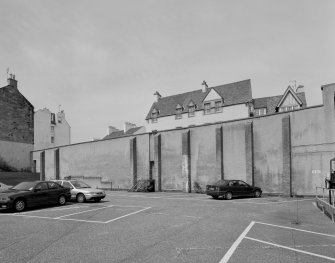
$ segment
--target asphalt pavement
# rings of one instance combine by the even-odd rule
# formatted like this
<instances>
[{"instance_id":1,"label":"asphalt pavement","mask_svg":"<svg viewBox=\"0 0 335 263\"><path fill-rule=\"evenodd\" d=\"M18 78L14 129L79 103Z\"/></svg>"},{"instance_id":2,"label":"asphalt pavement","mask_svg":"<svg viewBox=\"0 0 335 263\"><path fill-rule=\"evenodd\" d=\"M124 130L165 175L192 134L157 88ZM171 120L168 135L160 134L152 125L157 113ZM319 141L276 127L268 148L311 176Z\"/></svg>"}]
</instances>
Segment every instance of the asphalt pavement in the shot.
<instances>
[{"instance_id":1,"label":"asphalt pavement","mask_svg":"<svg viewBox=\"0 0 335 263\"><path fill-rule=\"evenodd\" d=\"M135 193L107 191L107 198L99 203L69 203L65 206L41 207L28 210L22 213L12 213L4 210L0 211L0 262L109 262L251 262L335 262L335 225L315 207L313 198L298 199L278 197L246 198L227 200L215 200L208 196L201 194L171 193L165 192L157 193Z\"/></svg>"}]
</instances>

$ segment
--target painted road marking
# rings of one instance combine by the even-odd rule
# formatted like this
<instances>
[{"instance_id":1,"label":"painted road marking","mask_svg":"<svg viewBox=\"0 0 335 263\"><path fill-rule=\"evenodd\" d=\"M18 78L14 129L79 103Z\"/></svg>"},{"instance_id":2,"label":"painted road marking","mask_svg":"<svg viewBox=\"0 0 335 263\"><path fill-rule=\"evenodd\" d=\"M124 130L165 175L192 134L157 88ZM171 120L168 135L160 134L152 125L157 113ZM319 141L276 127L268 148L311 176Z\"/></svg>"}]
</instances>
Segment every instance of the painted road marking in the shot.
<instances>
[{"instance_id":1,"label":"painted road marking","mask_svg":"<svg viewBox=\"0 0 335 263\"><path fill-rule=\"evenodd\" d=\"M127 214L123 216L121 216L117 218L115 218L111 220L105 222L103 223L107 223L106 224L117 220L131 215L136 214L151 208L152 207L147 207L138 211Z\"/></svg>"},{"instance_id":2,"label":"painted road marking","mask_svg":"<svg viewBox=\"0 0 335 263\"><path fill-rule=\"evenodd\" d=\"M94 209L92 209L88 210L75 213L69 214L54 218L54 219L58 219L74 215L88 212L93 211L104 209L108 208L109 207L113 207L113 205L110 206L102 207Z\"/></svg>"},{"instance_id":3,"label":"painted road marking","mask_svg":"<svg viewBox=\"0 0 335 263\"><path fill-rule=\"evenodd\" d=\"M75 221L82 222L95 223L106 224L129 216L132 215L139 213L148 209L152 207L135 206L131 206L113 205L109 205L111 206L106 206L94 209L92 209L75 213L69 214L62 216L54 218L53 217L37 216L31 215L27 215L23 213L15 214L3 214L9 216L25 217L32 218L49 219L54 220ZM144 208L139 210L110 220L106 221L102 221L86 220L81 219L63 218L65 217L73 215L80 214L101 209L107 209L112 207L116 207L135 208Z\"/></svg>"},{"instance_id":4,"label":"painted road marking","mask_svg":"<svg viewBox=\"0 0 335 263\"><path fill-rule=\"evenodd\" d=\"M248 237L243 237L246 239L247 239L258 242L273 246L282 248L293 251L297 252L302 253L313 256L325 259L332 261L335 261L335 258L328 257L320 254L313 253L306 251L293 248L277 244L269 242L263 241L261 240ZM225 260L224 262L226 262Z\"/></svg>"},{"instance_id":5,"label":"painted road marking","mask_svg":"<svg viewBox=\"0 0 335 263\"><path fill-rule=\"evenodd\" d=\"M314 234L325 236L331 237L335 238L335 235L328 234L317 232L306 230L295 228L289 227L278 225L261 222L257 222L257 221L254 223L265 225L281 228L287 229L294 230L298 231L303 232Z\"/></svg>"},{"instance_id":6,"label":"painted road marking","mask_svg":"<svg viewBox=\"0 0 335 263\"><path fill-rule=\"evenodd\" d=\"M26 214L31 213L42 212L46 211L48 212L64 210L69 209L76 209L84 207L89 207L87 206L76 206L72 207L68 207L62 208L52 209L54 208L48 209L37 210L25 212L18 213L21 214Z\"/></svg>"},{"instance_id":7,"label":"painted road marking","mask_svg":"<svg viewBox=\"0 0 335 263\"><path fill-rule=\"evenodd\" d=\"M245 237L247 233L248 233L255 223L253 220L245 229L241 234L236 240L221 260L220 263L227 263L230 258L235 251L238 246Z\"/></svg>"}]
</instances>

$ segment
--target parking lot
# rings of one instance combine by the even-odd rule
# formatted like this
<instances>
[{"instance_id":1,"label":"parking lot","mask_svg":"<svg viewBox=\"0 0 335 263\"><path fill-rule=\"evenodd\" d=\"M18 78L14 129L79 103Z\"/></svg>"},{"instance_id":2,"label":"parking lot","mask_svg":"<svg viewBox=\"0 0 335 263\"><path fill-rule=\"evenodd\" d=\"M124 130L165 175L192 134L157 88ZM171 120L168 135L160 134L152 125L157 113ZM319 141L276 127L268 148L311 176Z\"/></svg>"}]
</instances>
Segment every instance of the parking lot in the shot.
<instances>
[{"instance_id":1,"label":"parking lot","mask_svg":"<svg viewBox=\"0 0 335 263\"><path fill-rule=\"evenodd\" d=\"M278 197L246 198L229 200L215 200L205 195L180 193L134 193L109 191L105 199L99 203L69 203L65 206L42 207L31 209L21 213L12 213L4 210L0 211L0 262L271 262L328 262L335 261L335 225L315 207L313 198L297 199Z\"/></svg>"}]
</instances>

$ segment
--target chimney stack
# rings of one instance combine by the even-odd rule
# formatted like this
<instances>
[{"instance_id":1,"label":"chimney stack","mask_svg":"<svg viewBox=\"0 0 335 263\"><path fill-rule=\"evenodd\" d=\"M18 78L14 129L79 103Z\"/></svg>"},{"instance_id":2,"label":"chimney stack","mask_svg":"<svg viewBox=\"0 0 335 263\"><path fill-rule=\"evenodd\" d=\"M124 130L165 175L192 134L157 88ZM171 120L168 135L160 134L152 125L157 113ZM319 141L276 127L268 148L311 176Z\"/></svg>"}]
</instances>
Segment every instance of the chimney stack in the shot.
<instances>
[{"instance_id":1,"label":"chimney stack","mask_svg":"<svg viewBox=\"0 0 335 263\"><path fill-rule=\"evenodd\" d=\"M206 92L208 88L208 86L206 82L207 81L203 81L203 83L201 85L205 86L202 88L203 93L204 92Z\"/></svg>"},{"instance_id":2,"label":"chimney stack","mask_svg":"<svg viewBox=\"0 0 335 263\"><path fill-rule=\"evenodd\" d=\"M159 100L159 98L160 100L162 96L161 95L157 90L153 95L156 95L157 97L157 103Z\"/></svg>"},{"instance_id":3,"label":"chimney stack","mask_svg":"<svg viewBox=\"0 0 335 263\"><path fill-rule=\"evenodd\" d=\"M109 135L116 131L120 131L118 129L112 126L108 126L108 135Z\"/></svg>"},{"instance_id":4,"label":"chimney stack","mask_svg":"<svg viewBox=\"0 0 335 263\"><path fill-rule=\"evenodd\" d=\"M15 80L15 75L11 74L10 75L8 79L7 78L8 85L13 87L17 89L17 80Z\"/></svg>"},{"instance_id":5,"label":"chimney stack","mask_svg":"<svg viewBox=\"0 0 335 263\"><path fill-rule=\"evenodd\" d=\"M129 129L136 128L136 124L131 123L129 122L125 122L124 125L124 133L126 133Z\"/></svg>"}]
</instances>

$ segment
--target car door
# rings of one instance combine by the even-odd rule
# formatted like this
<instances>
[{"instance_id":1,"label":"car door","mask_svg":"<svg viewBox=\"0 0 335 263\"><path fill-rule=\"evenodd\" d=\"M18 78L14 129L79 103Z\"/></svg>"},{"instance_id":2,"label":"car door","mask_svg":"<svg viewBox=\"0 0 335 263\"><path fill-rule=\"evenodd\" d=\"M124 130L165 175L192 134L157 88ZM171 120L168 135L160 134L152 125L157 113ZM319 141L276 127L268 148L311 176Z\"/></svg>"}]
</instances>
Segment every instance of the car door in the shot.
<instances>
[{"instance_id":1,"label":"car door","mask_svg":"<svg viewBox=\"0 0 335 263\"><path fill-rule=\"evenodd\" d=\"M47 204L49 201L49 190L48 186L46 182L41 182L36 185L33 191L32 198L32 204L35 205L40 205Z\"/></svg>"},{"instance_id":2,"label":"car door","mask_svg":"<svg viewBox=\"0 0 335 263\"><path fill-rule=\"evenodd\" d=\"M53 203L57 203L58 201L59 194L60 190L58 189L60 189L60 185L54 182L48 182L47 185L48 183L49 191L49 202L55 204Z\"/></svg>"},{"instance_id":3,"label":"car door","mask_svg":"<svg viewBox=\"0 0 335 263\"><path fill-rule=\"evenodd\" d=\"M238 181L238 182L240 186L240 195L243 196L248 196L252 195L252 187L243 181Z\"/></svg>"},{"instance_id":4,"label":"car door","mask_svg":"<svg viewBox=\"0 0 335 263\"><path fill-rule=\"evenodd\" d=\"M238 181L234 180L233 180L229 182L229 191L231 191L233 196L235 197L240 195L241 193L240 185L239 185Z\"/></svg>"}]
</instances>

